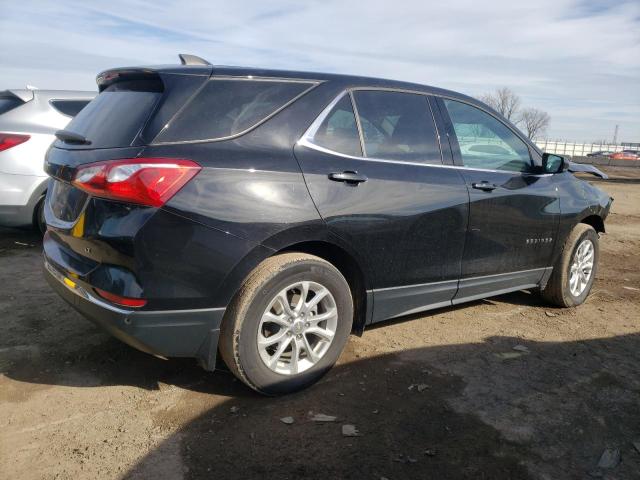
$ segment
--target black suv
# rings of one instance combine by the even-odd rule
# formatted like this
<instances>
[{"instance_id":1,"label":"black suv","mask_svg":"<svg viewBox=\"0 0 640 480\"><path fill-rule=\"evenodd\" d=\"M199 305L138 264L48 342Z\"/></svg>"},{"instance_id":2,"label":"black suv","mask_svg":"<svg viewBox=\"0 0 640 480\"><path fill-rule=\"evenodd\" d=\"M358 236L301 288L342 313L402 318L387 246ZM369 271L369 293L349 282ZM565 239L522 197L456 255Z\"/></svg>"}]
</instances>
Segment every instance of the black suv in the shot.
<instances>
[{"instance_id":1,"label":"black suv","mask_svg":"<svg viewBox=\"0 0 640 480\"><path fill-rule=\"evenodd\" d=\"M196 357L206 369L214 369L218 352L233 373L253 389L270 395L292 391L313 383L335 363L351 331L360 334L366 326L378 321L522 289L540 289L544 298L565 308L583 303L593 283L598 259L598 232L602 232L612 199L567 171L573 167L565 158L541 153L523 134L488 106L472 98L450 91L421 85L362 77L215 66L185 55L182 66L109 69L97 77L100 94L58 136L47 155L46 169L52 178L45 209L48 231L44 239L44 256L48 282L70 305L123 341L143 351L163 357Z\"/></svg>"}]
</instances>

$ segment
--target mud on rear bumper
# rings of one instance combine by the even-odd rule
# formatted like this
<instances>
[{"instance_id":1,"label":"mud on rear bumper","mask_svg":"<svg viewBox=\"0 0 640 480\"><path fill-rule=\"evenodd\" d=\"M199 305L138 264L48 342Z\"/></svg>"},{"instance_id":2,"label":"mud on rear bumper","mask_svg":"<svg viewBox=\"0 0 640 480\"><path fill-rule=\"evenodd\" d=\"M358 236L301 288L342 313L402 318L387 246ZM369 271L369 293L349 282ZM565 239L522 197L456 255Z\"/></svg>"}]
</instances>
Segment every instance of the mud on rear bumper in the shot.
<instances>
[{"instance_id":1,"label":"mud on rear bumper","mask_svg":"<svg viewBox=\"0 0 640 480\"><path fill-rule=\"evenodd\" d=\"M75 281L73 287L64 282L65 276L45 258L44 269L46 279L52 288L68 303L87 318L123 342L143 352L162 357L195 357L207 371L215 368L220 325L224 314L224 308L162 311L135 311L117 307L103 301L92 294L89 289Z\"/></svg>"}]
</instances>

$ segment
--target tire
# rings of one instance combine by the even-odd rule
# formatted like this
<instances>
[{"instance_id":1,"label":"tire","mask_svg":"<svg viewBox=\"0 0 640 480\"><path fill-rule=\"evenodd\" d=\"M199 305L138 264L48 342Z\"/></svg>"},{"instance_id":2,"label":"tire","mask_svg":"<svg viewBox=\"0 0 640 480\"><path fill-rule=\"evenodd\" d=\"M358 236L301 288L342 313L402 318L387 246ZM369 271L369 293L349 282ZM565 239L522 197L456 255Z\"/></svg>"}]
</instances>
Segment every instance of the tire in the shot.
<instances>
[{"instance_id":1,"label":"tire","mask_svg":"<svg viewBox=\"0 0 640 480\"><path fill-rule=\"evenodd\" d=\"M562 307L572 307L582 304L589 294L596 276L599 257L599 238L594 228L586 224L578 224L573 229L565 241L562 252L555 265L551 276L546 286L542 291L542 297L550 303ZM572 266L581 245L586 241L590 242L593 248L592 255L592 267L587 281L582 289L572 290L571 279Z\"/></svg>"},{"instance_id":2,"label":"tire","mask_svg":"<svg viewBox=\"0 0 640 480\"><path fill-rule=\"evenodd\" d=\"M43 235L46 231L47 227L46 222L44 216L44 209L45 197L39 200L34 210L33 219L33 226L35 230L39 232Z\"/></svg>"},{"instance_id":3,"label":"tire","mask_svg":"<svg viewBox=\"0 0 640 480\"><path fill-rule=\"evenodd\" d=\"M222 358L234 375L254 390L267 395L277 395L289 393L305 388L320 379L336 362L346 343L352 328L353 318L353 302L349 285L340 272L328 262L318 257L301 253L292 252L279 254L265 260L253 270L227 309L221 328L219 348ZM259 340L265 344L277 338L282 340L272 345L259 347ZM303 288L308 290L303 308L300 302ZM283 298L286 298L293 312L287 313ZM315 297L317 305L312 306ZM305 347L310 346L311 354ZM331 340L326 339L333 333ZM280 295L285 290L285 296Z\"/></svg>"}]
</instances>

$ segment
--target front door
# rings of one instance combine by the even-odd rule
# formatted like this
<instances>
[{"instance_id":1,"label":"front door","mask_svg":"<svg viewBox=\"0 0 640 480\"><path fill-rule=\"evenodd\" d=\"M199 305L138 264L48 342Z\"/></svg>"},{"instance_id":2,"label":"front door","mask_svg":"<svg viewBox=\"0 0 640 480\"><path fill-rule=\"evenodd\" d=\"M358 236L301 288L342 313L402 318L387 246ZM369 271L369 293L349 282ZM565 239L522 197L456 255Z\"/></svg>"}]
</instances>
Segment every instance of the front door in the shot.
<instances>
[{"instance_id":1,"label":"front door","mask_svg":"<svg viewBox=\"0 0 640 480\"><path fill-rule=\"evenodd\" d=\"M537 285L548 270L557 233L559 217L559 201L552 175L540 174L531 155L533 151L514 130L488 112L464 102L445 99L438 102L446 124L452 129L450 137L455 162L464 178L470 197L469 223L462 262L461 281L454 303L514 289L514 287L529 288Z\"/></svg>"},{"instance_id":2,"label":"front door","mask_svg":"<svg viewBox=\"0 0 640 480\"><path fill-rule=\"evenodd\" d=\"M462 179L456 169L444 168L437 131L427 95L377 90L354 90L339 97L319 116L295 150L311 195L328 228L358 251L368 264L371 280L367 288L374 292L374 321L450 304L456 292L467 222L468 194Z\"/></svg>"}]
</instances>

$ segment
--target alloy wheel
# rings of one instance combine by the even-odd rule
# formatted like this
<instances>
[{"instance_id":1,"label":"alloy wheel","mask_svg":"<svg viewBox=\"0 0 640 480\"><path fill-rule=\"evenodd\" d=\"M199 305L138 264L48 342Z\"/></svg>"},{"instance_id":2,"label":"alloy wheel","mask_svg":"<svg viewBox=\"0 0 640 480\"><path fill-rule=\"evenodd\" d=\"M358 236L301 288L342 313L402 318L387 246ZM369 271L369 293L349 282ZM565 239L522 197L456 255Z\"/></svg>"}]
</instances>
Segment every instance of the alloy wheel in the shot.
<instances>
[{"instance_id":1,"label":"alloy wheel","mask_svg":"<svg viewBox=\"0 0 640 480\"><path fill-rule=\"evenodd\" d=\"M579 245L575 252L570 269L569 284L571 294L575 297L579 297L585 290L590 280L593 271L595 250L591 240L585 238Z\"/></svg>"},{"instance_id":2,"label":"alloy wheel","mask_svg":"<svg viewBox=\"0 0 640 480\"><path fill-rule=\"evenodd\" d=\"M257 344L260 357L268 368L277 373L285 375L294 375L305 371L317 364L329 349L335 336L338 323L338 313L335 299L329 290L319 283L310 281L300 281L281 290L270 302L262 316L257 333Z\"/></svg>"}]
</instances>

